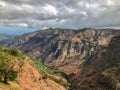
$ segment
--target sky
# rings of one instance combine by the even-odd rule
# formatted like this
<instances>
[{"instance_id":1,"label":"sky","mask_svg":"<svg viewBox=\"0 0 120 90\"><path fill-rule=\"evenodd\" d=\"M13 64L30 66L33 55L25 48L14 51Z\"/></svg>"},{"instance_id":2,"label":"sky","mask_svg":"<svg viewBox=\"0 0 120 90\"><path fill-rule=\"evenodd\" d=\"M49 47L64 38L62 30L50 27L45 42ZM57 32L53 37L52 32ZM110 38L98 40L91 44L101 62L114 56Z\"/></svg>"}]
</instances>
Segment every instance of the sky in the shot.
<instances>
[{"instance_id":1,"label":"sky","mask_svg":"<svg viewBox=\"0 0 120 90\"><path fill-rule=\"evenodd\" d=\"M2 25L9 26L32 28L40 29L44 29L52 27L55 28L64 28L73 29L86 28L105 27L119 27L120 25L120 0L0 0L0 22Z\"/></svg>"},{"instance_id":2,"label":"sky","mask_svg":"<svg viewBox=\"0 0 120 90\"><path fill-rule=\"evenodd\" d=\"M27 33L36 31L36 29L32 28L21 27L15 26L10 26L0 25L0 34L4 34L13 35L19 35Z\"/></svg>"}]
</instances>

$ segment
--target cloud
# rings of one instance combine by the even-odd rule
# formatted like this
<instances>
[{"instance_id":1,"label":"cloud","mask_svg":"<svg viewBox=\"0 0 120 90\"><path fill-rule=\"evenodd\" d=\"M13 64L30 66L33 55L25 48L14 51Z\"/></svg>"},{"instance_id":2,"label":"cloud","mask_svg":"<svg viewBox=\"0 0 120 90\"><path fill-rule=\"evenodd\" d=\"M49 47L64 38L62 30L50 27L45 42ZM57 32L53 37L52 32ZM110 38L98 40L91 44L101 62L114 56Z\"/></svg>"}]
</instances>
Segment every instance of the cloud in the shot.
<instances>
[{"instance_id":1,"label":"cloud","mask_svg":"<svg viewBox=\"0 0 120 90\"><path fill-rule=\"evenodd\" d=\"M120 0L103 0L105 1L99 0L0 0L0 23L2 23L6 25L16 26L29 27L33 27L42 29L43 28L51 27L68 28L72 28L76 29L81 28L87 28L92 27L90 28L99 27L119 26L120 22Z\"/></svg>"}]
</instances>

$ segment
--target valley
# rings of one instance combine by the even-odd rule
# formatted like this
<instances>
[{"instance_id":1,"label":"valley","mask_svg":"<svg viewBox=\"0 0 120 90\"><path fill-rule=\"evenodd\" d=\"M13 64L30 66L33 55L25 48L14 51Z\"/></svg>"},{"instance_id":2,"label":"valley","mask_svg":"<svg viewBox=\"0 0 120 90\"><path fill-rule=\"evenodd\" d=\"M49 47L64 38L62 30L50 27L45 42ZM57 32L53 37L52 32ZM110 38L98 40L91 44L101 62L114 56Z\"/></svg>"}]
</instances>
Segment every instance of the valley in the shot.
<instances>
[{"instance_id":1,"label":"valley","mask_svg":"<svg viewBox=\"0 0 120 90\"><path fill-rule=\"evenodd\" d=\"M62 29L56 28L58 29L52 29L42 30L22 35L15 38L8 46L9 47L15 47L19 49L24 51L27 54L33 59L35 59L40 60L43 64L48 66L49 67L55 72L56 69L61 70L63 75L68 81L71 85L70 90L116 90L116 88L120 88L113 85L115 87L113 88L112 88L108 86L104 86L104 84L110 84L107 82L103 82L103 84L99 83L96 79L100 79L104 80L104 78L98 78L102 73L102 76L104 72L108 74L112 74L107 71L111 70L111 69L118 71L118 69L114 69L117 67L116 64L113 65L114 62L109 61L109 59L106 59L108 54L112 55L106 50L109 49L111 43L114 42L114 37L120 38L119 37L120 32L119 30L111 29L88 29L76 30ZM117 82L113 80L117 85L119 81ZM113 46L113 48L117 48L114 45ZM119 78L116 75L115 78ZM108 77L106 76L106 78L110 78ZM112 80L111 77L110 80ZM119 38L118 41L119 43ZM119 49L119 44L118 47ZM102 87L100 86L103 85Z\"/></svg>"}]
</instances>

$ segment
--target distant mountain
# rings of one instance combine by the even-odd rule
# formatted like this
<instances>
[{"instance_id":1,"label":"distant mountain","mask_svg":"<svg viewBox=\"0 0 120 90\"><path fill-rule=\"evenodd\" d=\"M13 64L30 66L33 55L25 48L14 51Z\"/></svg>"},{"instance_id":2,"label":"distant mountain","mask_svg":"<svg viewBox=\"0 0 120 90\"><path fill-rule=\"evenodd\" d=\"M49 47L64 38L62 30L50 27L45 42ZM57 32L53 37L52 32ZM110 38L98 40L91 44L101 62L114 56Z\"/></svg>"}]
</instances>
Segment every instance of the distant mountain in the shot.
<instances>
[{"instance_id":1,"label":"distant mountain","mask_svg":"<svg viewBox=\"0 0 120 90\"><path fill-rule=\"evenodd\" d=\"M92 65L93 63L99 66L100 65L102 69L107 69L103 67L105 66L101 64L108 64L101 61L99 61L99 59L101 60L101 57L103 57L103 53L105 53L106 49L109 45L109 43L113 37L118 35L120 34L120 30L112 29L84 29L80 30L56 29L46 29L48 30L44 30L31 33L25 34L21 36L16 37L9 45L9 47L16 47L24 51L28 54L33 58L35 59L39 59L45 64L54 69L56 68L60 69L66 74L65 76L71 84L71 89L74 90L79 90L80 85L82 79L81 74L82 73L83 77L85 74L85 78L87 77L85 73L90 72L86 71L92 68L92 72L91 70L90 73L94 74L94 69L96 69L95 65ZM100 89L86 89L83 85L83 89L81 88L80 90L98 90ZM100 90L109 90L111 89L107 89L101 88ZM83 71L86 67L85 72L81 72L82 69ZM90 66L88 69L87 67L90 65ZM93 87L95 86L93 85L92 85Z\"/></svg>"},{"instance_id":2,"label":"distant mountain","mask_svg":"<svg viewBox=\"0 0 120 90\"><path fill-rule=\"evenodd\" d=\"M2 34L0 34L0 45L5 45L6 46L14 39L15 35Z\"/></svg>"}]
</instances>

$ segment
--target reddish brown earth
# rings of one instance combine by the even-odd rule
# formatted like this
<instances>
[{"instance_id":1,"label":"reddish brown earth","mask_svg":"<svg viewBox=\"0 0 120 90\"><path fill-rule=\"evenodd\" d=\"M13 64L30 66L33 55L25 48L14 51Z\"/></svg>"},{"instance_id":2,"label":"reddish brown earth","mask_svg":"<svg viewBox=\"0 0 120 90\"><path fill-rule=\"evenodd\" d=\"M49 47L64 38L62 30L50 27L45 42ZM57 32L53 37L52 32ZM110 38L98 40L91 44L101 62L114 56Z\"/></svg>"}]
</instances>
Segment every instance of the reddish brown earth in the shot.
<instances>
[{"instance_id":1,"label":"reddish brown earth","mask_svg":"<svg viewBox=\"0 0 120 90\"><path fill-rule=\"evenodd\" d=\"M65 90L65 88L57 83L56 83L48 78L47 79L43 79L43 76L34 68L29 64L27 63L21 68L23 69L19 74L18 78L19 82L19 85L23 88L25 89L23 90Z\"/></svg>"}]
</instances>

